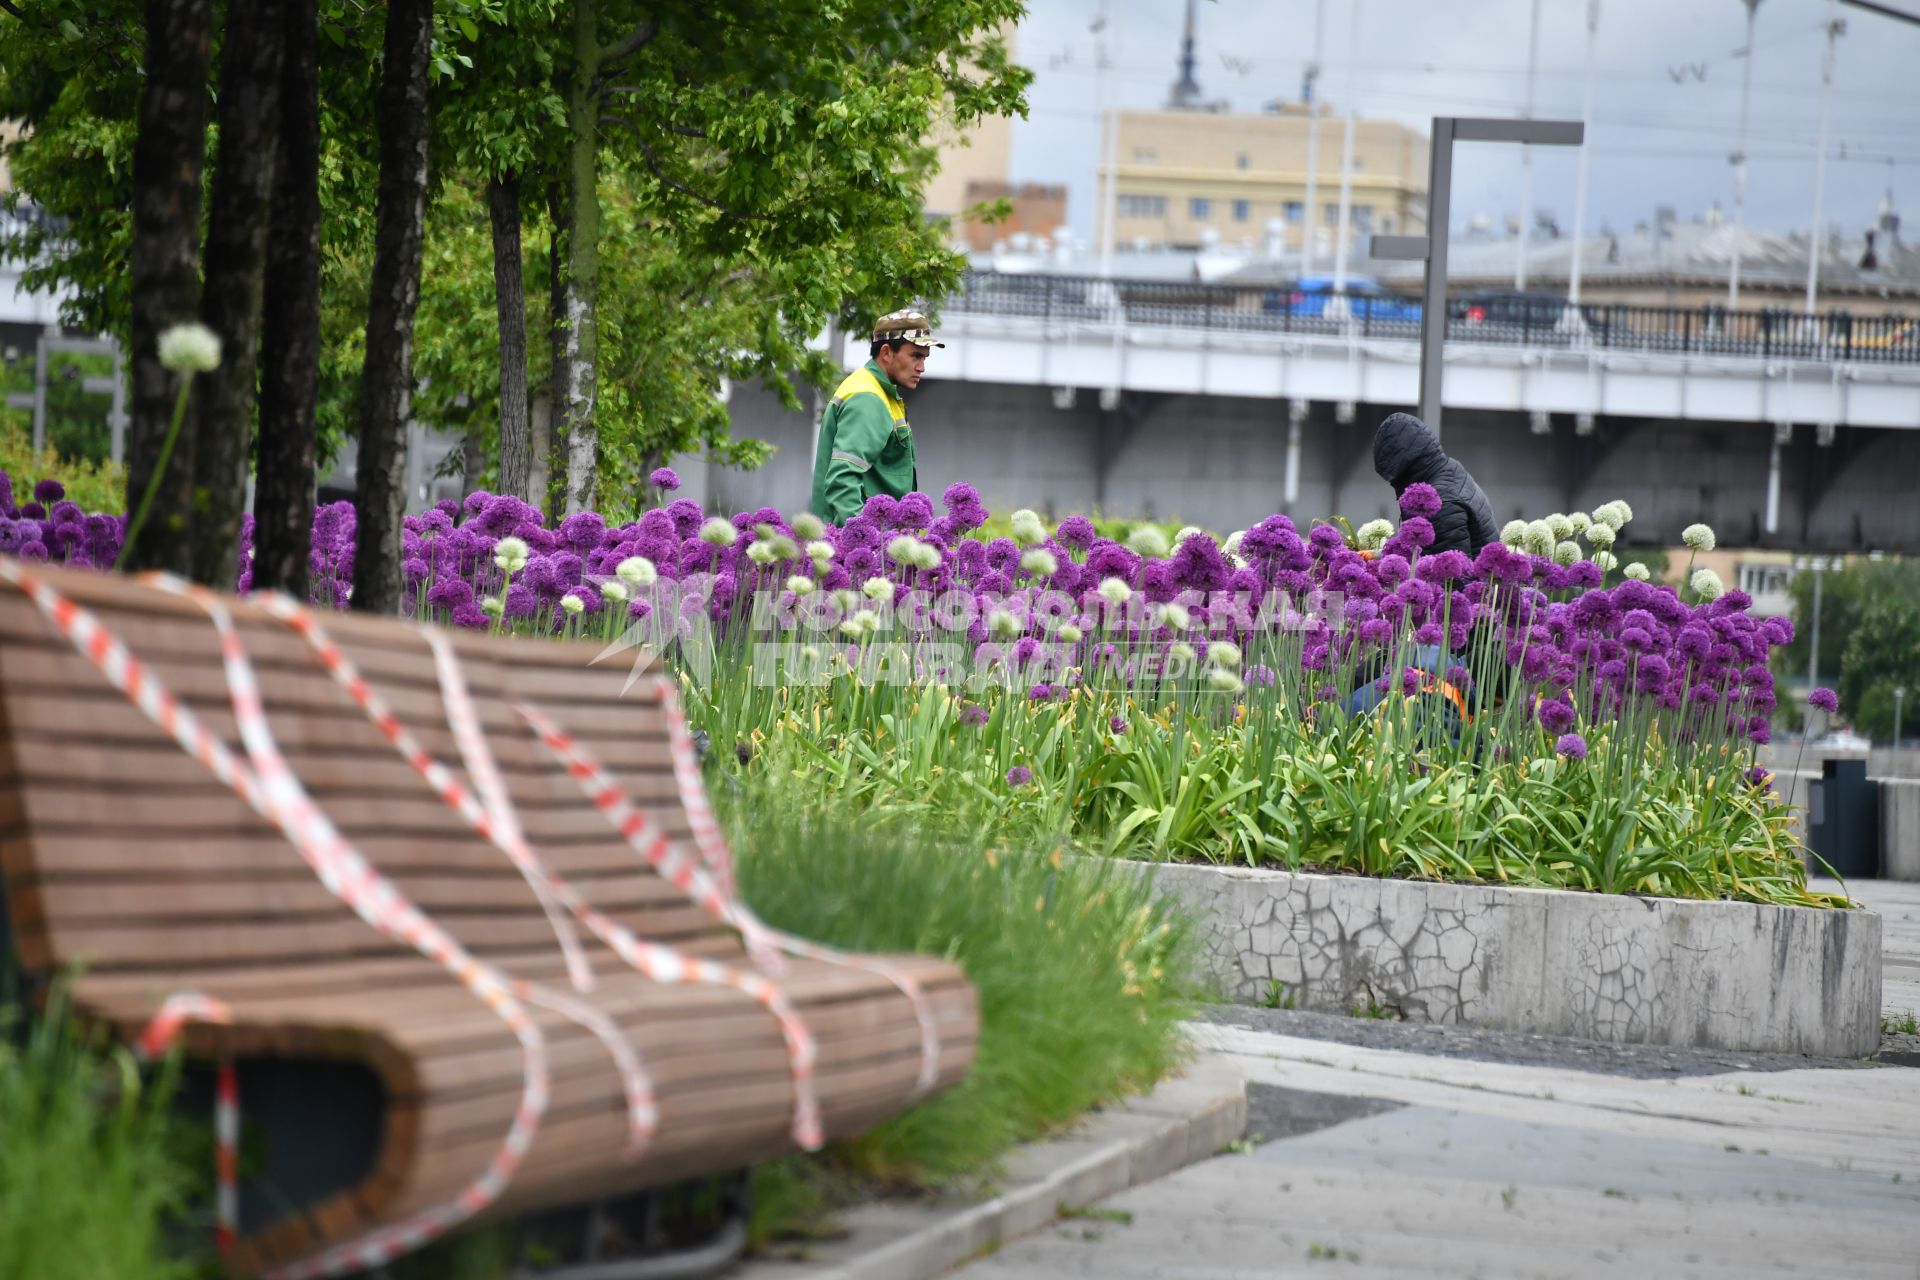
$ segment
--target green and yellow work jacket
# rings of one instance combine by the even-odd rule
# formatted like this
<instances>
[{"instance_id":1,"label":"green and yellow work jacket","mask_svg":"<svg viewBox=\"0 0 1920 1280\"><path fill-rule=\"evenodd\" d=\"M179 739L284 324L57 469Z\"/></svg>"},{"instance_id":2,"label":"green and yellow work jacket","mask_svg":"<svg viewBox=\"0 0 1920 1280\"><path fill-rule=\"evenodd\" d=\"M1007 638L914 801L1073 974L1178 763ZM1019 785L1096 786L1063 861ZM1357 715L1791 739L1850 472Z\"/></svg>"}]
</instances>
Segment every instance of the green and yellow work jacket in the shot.
<instances>
[{"instance_id":1,"label":"green and yellow work jacket","mask_svg":"<svg viewBox=\"0 0 1920 1280\"><path fill-rule=\"evenodd\" d=\"M867 500L882 493L899 499L917 486L917 467L914 440L899 387L871 360L847 375L835 392L821 422L815 463L810 508L817 516L840 525L859 513Z\"/></svg>"}]
</instances>

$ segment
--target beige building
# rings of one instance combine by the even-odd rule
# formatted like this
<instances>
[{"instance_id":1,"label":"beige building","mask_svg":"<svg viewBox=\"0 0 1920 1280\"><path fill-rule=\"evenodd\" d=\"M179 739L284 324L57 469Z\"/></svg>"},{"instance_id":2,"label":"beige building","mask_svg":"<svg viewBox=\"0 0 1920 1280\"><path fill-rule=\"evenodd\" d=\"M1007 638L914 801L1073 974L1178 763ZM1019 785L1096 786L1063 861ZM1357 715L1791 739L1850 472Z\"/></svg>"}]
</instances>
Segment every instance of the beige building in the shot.
<instances>
[{"instance_id":1,"label":"beige building","mask_svg":"<svg viewBox=\"0 0 1920 1280\"><path fill-rule=\"evenodd\" d=\"M1269 221L1279 222L1283 250L1298 251L1309 226L1318 232L1318 248L1331 256L1337 240L1343 119L1321 106L1314 212L1306 210L1310 116L1301 104L1287 104L1277 111L1258 115L1174 110L1120 111L1117 118L1115 243L1194 248L1215 237L1221 242L1266 243ZM1372 233L1414 234L1425 229L1427 140L1420 131L1391 121L1356 121L1350 220L1356 238ZM1104 202L1110 177L1103 162L1099 172L1099 196Z\"/></svg>"}]
</instances>

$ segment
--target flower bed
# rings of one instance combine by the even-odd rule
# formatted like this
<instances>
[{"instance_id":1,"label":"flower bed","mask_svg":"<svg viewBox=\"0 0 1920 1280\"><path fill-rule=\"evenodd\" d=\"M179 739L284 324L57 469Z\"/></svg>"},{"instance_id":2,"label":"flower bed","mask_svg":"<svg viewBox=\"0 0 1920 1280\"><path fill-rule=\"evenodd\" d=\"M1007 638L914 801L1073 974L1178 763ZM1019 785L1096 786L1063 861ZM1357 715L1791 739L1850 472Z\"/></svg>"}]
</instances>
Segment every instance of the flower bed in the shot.
<instances>
[{"instance_id":1,"label":"flower bed","mask_svg":"<svg viewBox=\"0 0 1920 1280\"><path fill-rule=\"evenodd\" d=\"M1787 809L1752 760L1776 702L1766 656L1793 635L1786 619L1752 619L1747 598L1702 570L1683 590L1620 573L1610 548L1631 516L1624 504L1510 526L1476 557L1431 547L1433 491L1413 485L1401 524L1299 528L1279 514L1227 537L1144 526L1123 546L1077 515L1050 529L1032 511L1013 514L1010 537L974 537L989 515L970 486L951 486L939 516L927 495L875 499L842 529L768 509L721 518L679 499L616 527L589 511L548 526L520 500L477 493L405 521L407 610L451 625L597 637L675 662L723 768L808 776L820 803L923 814L1023 843L1059 840L1102 852L1395 876L1827 906L1807 885ZM17 514L1 488L0 550L108 565L120 521L84 514L44 485ZM322 507L314 524L314 599L340 605L352 576L352 508ZM663 500L678 481L656 473Z\"/></svg>"}]
</instances>

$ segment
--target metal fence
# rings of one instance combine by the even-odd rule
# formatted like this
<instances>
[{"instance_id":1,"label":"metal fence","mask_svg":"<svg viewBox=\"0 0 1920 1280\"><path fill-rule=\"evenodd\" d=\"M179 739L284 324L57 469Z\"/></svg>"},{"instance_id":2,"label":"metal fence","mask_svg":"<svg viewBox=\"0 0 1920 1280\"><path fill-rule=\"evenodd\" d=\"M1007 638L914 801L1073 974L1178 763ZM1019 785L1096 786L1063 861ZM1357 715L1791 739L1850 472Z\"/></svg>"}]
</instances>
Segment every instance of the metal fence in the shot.
<instances>
[{"instance_id":1,"label":"metal fence","mask_svg":"<svg viewBox=\"0 0 1920 1280\"><path fill-rule=\"evenodd\" d=\"M1544 296L1487 293L1448 299L1448 341L1541 347L1614 349L1726 356L1907 364L1920 363L1920 317L1825 312L1811 317L1785 309L1729 310L1723 307L1671 308L1601 303L1577 307ZM1013 317L1063 323L1107 324L1247 333L1293 334L1419 340L1420 301L1381 291L1305 291L1285 285L1246 285L1100 279L1096 277L971 272L944 305L949 314Z\"/></svg>"}]
</instances>

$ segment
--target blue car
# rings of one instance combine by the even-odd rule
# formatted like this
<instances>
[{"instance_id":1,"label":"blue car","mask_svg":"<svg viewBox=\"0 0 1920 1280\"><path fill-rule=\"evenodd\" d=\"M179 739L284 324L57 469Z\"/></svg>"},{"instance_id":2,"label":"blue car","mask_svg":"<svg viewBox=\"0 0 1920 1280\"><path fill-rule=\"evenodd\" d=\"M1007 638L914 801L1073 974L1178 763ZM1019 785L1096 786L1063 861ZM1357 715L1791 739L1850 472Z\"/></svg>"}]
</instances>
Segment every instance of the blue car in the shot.
<instances>
[{"instance_id":1,"label":"blue car","mask_svg":"<svg viewBox=\"0 0 1920 1280\"><path fill-rule=\"evenodd\" d=\"M1419 322L1423 311L1419 302L1388 292L1373 277L1349 274L1344 291L1349 303L1349 314L1354 320ZM1320 275L1302 276L1290 290L1269 292L1262 299L1262 310L1308 318L1323 317L1334 294L1333 277Z\"/></svg>"}]
</instances>

